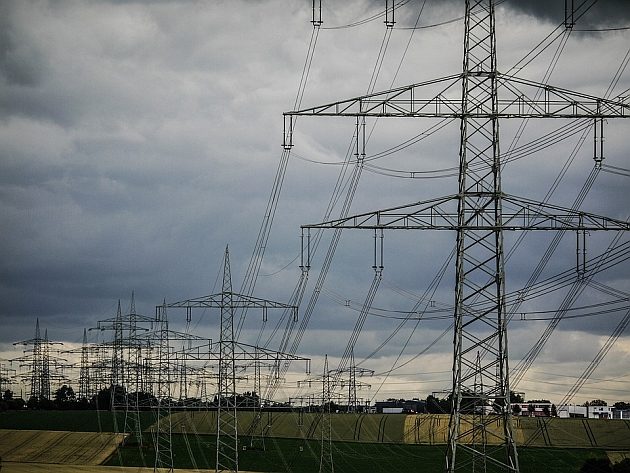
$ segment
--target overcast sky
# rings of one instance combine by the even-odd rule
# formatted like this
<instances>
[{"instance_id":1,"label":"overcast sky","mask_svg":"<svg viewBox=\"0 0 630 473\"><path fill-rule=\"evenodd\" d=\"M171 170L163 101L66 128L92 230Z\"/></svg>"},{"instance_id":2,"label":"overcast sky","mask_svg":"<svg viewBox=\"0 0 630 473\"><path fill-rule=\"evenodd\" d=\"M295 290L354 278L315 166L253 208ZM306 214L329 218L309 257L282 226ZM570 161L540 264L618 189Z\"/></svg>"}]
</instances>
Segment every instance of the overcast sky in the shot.
<instances>
[{"instance_id":1,"label":"overcast sky","mask_svg":"<svg viewBox=\"0 0 630 473\"><path fill-rule=\"evenodd\" d=\"M312 31L310 1L51 1L0 1L0 345L5 358L21 354L10 344L33 336L36 317L52 338L70 344L81 342L83 329L115 314L118 298L126 307L134 290L138 311L150 315L162 300L175 301L221 291L217 281L225 247L229 243L235 290L239 287L253 249L282 151L282 112L293 109ZM300 225L321 221L353 132L352 119L300 119L255 296L287 302L299 276ZM366 93L385 33L383 18L362 22L381 11L385 2L358 0L349 2L323 1L323 19L301 105L316 105ZM412 0L401 6L376 82L376 91L461 72L463 22L463 1ZM580 18L561 52L548 83L603 97L628 51L630 6L627 1L599 0ZM324 353L340 356L372 278L372 234L345 232L299 353L312 357L317 371ZM451 332L416 359L448 327L448 319L418 323L409 323L362 366L382 372L409 359L379 392L376 379L365 397L422 396L450 385ZM532 397L561 398L626 313L618 312L563 321L519 389ZM384 279L374 305L387 310L410 311L448 257L454 243L453 233L406 232L386 235ZM542 201L574 149L579 150L550 201L570 207L593 167L591 132L581 147L578 134L505 167L503 191ZM564 21L564 1L497 2L498 69L507 71ZM365 170L352 207L354 213L456 193L456 178L402 179ZM429 139L371 163L390 170L429 171L457 166L459 127L454 122ZM630 401L630 334L623 335L576 400L599 398ZM629 182L626 176L601 171L582 207L618 219L628 219ZM396 146L436 123L419 120L369 121L368 156ZM522 289L553 235L529 236L506 264L508 292ZM357 362L367 356L393 332L399 320L370 316L356 346ZM548 321L515 321L510 324L510 360L515 365L541 334ZM627 169L629 120L606 124L606 164ZM567 234L540 278L550 277L575 267L575 237ZM619 291L630 291L629 266L624 262L598 275L595 280ZM561 40L515 74L541 82ZM553 316L568 288L525 303L520 312L545 311L539 318ZM454 300L452 261L432 300L447 313ZM573 305L577 307L619 299L590 287ZM567 123L529 123L520 145ZM614 236L589 235L588 256L601 255ZM315 258L305 301L309 300L328 240L326 236ZM197 321L197 332L215 336L216 316L205 314ZM501 149L508 149L519 123L501 123ZM625 70L609 96L629 95L630 71ZM260 324L257 313L250 316L245 336L255 339ZM184 314L172 314L172 325L182 327ZM506 252L516 238L506 235Z\"/></svg>"}]
</instances>

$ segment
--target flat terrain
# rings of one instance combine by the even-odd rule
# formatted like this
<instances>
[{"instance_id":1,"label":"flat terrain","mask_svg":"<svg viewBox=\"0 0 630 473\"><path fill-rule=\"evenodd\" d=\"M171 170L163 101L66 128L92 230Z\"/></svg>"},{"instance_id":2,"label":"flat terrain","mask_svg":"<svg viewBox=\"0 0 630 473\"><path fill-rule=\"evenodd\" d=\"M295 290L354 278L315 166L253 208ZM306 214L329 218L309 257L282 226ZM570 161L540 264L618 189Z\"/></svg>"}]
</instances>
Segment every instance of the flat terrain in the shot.
<instances>
[{"instance_id":1,"label":"flat terrain","mask_svg":"<svg viewBox=\"0 0 630 473\"><path fill-rule=\"evenodd\" d=\"M134 436L128 436L123 444L124 435L117 433L125 425L124 412L84 411L19 411L0 413L0 452L5 462L2 472L37 473L46 471L76 473L88 472L107 473L151 472L155 454L153 447L152 427L156 419L152 411L142 412L142 443ZM334 414L331 420L332 434L332 448L335 470L345 473L405 473L418 471L435 472L443 469L448 421L448 415L358 414ZM616 462L630 455L630 422L614 420L516 418L514 422L514 433L517 441L521 473L576 473L588 458L609 458ZM257 423L254 412L239 412L239 471L285 473L319 473L321 418L317 413L277 412L263 412ZM175 412L171 419L173 428L172 445L175 466L183 472L213 471L216 445L216 412ZM253 433L266 432L266 437L247 435L253 425ZM489 429L501 429L500 423L493 423ZM495 473L490 465L487 472Z\"/></svg>"},{"instance_id":2,"label":"flat terrain","mask_svg":"<svg viewBox=\"0 0 630 473\"><path fill-rule=\"evenodd\" d=\"M5 461L31 463L36 462L63 464L98 465L106 461L115 451L124 438L125 434L117 434L109 432L102 433L23 430L0 430L0 457Z\"/></svg>"},{"instance_id":3,"label":"flat terrain","mask_svg":"<svg viewBox=\"0 0 630 473\"><path fill-rule=\"evenodd\" d=\"M62 465L35 463L25 463L3 462L2 473L153 473L153 468L135 467L101 466ZM179 469L175 469L174 473L209 473L214 470ZM238 470L242 473L248 473L247 471Z\"/></svg>"}]
</instances>

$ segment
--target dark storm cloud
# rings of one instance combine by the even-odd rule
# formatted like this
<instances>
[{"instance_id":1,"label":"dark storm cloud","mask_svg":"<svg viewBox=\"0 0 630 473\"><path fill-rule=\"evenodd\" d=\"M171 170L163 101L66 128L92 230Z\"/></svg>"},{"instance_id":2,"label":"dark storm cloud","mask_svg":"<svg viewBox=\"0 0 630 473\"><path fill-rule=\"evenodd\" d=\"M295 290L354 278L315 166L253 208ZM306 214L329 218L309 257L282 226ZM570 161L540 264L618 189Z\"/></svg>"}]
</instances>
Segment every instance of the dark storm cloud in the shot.
<instances>
[{"instance_id":1,"label":"dark storm cloud","mask_svg":"<svg viewBox=\"0 0 630 473\"><path fill-rule=\"evenodd\" d=\"M54 333L80 340L82 327L113 315L118 297L125 303L135 288L138 310L151 315L155 304L211 293L226 243L230 244L234 287L240 285L264 210L281 151L282 113L293 105L312 28L309 22L311 3L276 0L216 2L182 1L13 1L0 2L0 217L4 226L0 236L0 343L31 337L36 316ZM299 225L320 221L339 168L297 160L297 154L323 162L341 161L354 127L353 120L302 120L300 124L255 295L285 302L300 274L294 259L299 253ZM360 308L373 275L371 267L372 235L345 232L305 341L305 350L318 354L342 348L357 317L335 299L350 300ZM364 93L385 28L379 18L357 29L321 30L303 103L310 106ZM380 308L404 311L414 306L454 244L454 235L410 235L386 236L385 280L375 302ZM457 20L442 27L415 31L397 85L461 71L461 22ZM364 172L352 213L456 192L457 180L395 180ZM500 2L502 20L512 27L498 41L529 47L530 37L543 38L563 17L563 1L556 0L548 13L541 2ZM457 123L407 151L375 162L403 170L457 166L459 128ZM627 47L622 31L614 42L611 35L597 35L597 43L568 43L565 63L571 66L578 51L598 60L604 47L612 59L602 67L589 70L588 78L603 92ZM504 188L543 195L562 164L554 153L504 173ZM349 2L324 1L324 27L346 24L378 13L385 2L360 0ZM417 133L421 124L380 121L369 144L370 154L389 148ZM522 288L547 242L536 240L508 263L510 291ZM596 199L602 213L626 211L618 196L628 194L623 178L602 174ZM394 30L377 88L388 88L412 31ZM464 2L427 0L420 25L455 19L462 15ZM397 320L369 319L356 351L362 354L381 343ZM555 196L570 204L591 167L589 155ZM544 277L566 269L576 259L572 239L567 237ZM625 167L623 141L612 131L607 136L608 162ZM411 351L427 346L444 329L444 320L429 322L430 334L418 330ZM453 263L434 298L443 307L453 306ZM413 26L422 2L413 0L397 10L398 26ZM616 319L597 321L591 319L570 324L570 328L608 334ZM524 353L539 332L520 322L514 325L524 337L513 343ZM621 289L629 287L622 269L602 281ZM553 310L563 297L555 293L530 310ZM382 350L395 358L409 333L404 329L396 342ZM599 20L603 13L602 0L588 13ZM565 81L575 75L559 69L553 80ZM314 282L323 256L317 255L310 278ZM507 47L501 58L509 64L517 53ZM531 126L527 128L538 137L550 129ZM578 305L599 300L589 293ZM445 341L444 358L449 358L450 342ZM629 85L624 75L619 90ZM599 254L593 242L589 254Z\"/></svg>"},{"instance_id":2,"label":"dark storm cloud","mask_svg":"<svg viewBox=\"0 0 630 473\"><path fill-rule=\"evenodd\" d=\"M1 2L0 7L0 79L11 85L26 86L35 86L41 82L45 67L43 54L33 45L23 41L14 22L13 2Z\"/></svg>"},{"instance_id":3,"label":"dark storm cloud","mask_svg":"<svg viewBox=\"0 0 630 473\"><path fill-rule=\"evenodd\" d=\"M595 1L567 0L569 7L573 4L577 29L588 28L603 28L621 26L629 26L630 18L630 3L626 0L603 0ZM506 5L515 10L541 18L552 23L559 23L564 21L565 11L565 0L507 0Z\"/></svg>"}]
</instances>

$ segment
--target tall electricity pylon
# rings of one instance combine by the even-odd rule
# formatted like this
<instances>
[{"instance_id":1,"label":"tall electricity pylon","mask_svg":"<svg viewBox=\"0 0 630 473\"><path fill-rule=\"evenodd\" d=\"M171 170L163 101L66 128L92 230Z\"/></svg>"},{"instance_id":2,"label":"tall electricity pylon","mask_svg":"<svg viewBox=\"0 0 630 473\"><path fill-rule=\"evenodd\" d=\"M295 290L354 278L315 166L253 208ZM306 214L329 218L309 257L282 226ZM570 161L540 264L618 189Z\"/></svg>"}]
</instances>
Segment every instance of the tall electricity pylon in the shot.
<instances>
[{"instance_id":1,"label":"tall electricity pylon","mask_svg":"<svg viewBox=\"0 0 630 473\"><path fill-rule=\"evenodd\" d=\"M156 367L157 387L156 391L157 405L155 441L155 453L154 472L173 472L172 429L171 413L172 393L171 386L172 382L171 363L171 347L169 343L169 332L166 308L166 302L156 310L156 334L157 363Z\"/></svg>"},{"instance_id":2,"label":"tall electricity pylon","mask_svg":"<svg viewBox=\"0 0 630 473\"><path fill-rule=\"evenodd\" d=\"M18 362L21 368L27 368L27 370L22 372L19 376L22 380L30 383L29 399L33 399L38 402L42 400L51 400L51 383L53 380L60 381L65 379L62 372L68 361L59 357L59 350L52 348L56 345L64 345L60 342L56 342L49 340L46 329L43 339L41 336L39 319L36 320L35 338L17 342L12 345L21 345L25 346L22 357L11 359L11 363Z\"/></svg>"},{"instance_id":3,"label":"tall electricity pylon","mask_svg":"<svg viewBox=\"0 0 630 473\"><path fill-rule=\"evenodd\" d=\"M258 308L262 310L265 321L268 309L292 310L297 318L297 307L233 292L229 254L229 250L226 246L224 258L222 293L215 294L168 304L163 307L176 308L186 308L188 320L193 308L207 309L212 308L220 308L220 335L219 342L215 344L215 350L202 354L195 354L195 360L205 359L218 361L218 390L216 396L217 417L216 434L216 459L215 472L220 473L226 472L238 473L239 429L237 415L238 399L236 369L237 362L246 367L250 366L255 368L260 362L269 362L278 367L282 362L300 360L306 361L308 370L308 359L239 342L235 339L234 322L234 309L245 309Z\"/></svg>"},{"instance_id":4,"label":"tall electricity pylon","mask_svg":"<svg viewBox=\"0 0 630 473\"><path fill-rule=\"evenodd\" d=\"M323 105L285 113L283 147L289 150L293 145L293 127L296 116L451 118L460 120L458 193L446 196L316 224L302 225L303 232L315 228L328 228L449 230L456 232L456 265L453 358L452 408L445 465L445 472L470 471L474 467L484 470L487 464L498 470L515 473L519 471L517 451L512 432L510 401L505 296L503 233L510 230L574 231L580 233L602 230L630 230L627 222L507 195L502 191L499 139L499 120L511 118L585 118L594 120L597 144L594 159L599 163L603 158L603 141L597 133L606 119L630 117L630 105L622 99L609 100L502 74L497 70L494 0L466 0L463 72L459 74ZM491 407L496 416L475 415L475 409ZM500 428L490 428L499 419Z\"/></svg>"}]
</instances>

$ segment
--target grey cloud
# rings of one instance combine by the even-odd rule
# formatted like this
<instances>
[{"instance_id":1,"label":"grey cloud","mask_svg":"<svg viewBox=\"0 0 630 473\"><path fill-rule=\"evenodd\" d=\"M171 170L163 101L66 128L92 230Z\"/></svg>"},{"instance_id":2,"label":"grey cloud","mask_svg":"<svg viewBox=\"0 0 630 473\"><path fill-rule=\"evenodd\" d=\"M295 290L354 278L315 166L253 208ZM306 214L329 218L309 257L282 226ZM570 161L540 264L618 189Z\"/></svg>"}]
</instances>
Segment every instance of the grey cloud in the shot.
<instances>
[{"instance_id":1,"label":"grey cloud","mask_svg":"<svg viewBox=\"0 0 630 473\"><path fill-rule=\"evenodd\" d=\"M2 51L20 52L26 72L21 81L0 77L0 262L1 326L22 326L24 339L32 335L35 316L51 329L77 330L99 318L112 317L117 298L125 299L134 288L140 312L151 314L156 303L211 294L226 243L230 244L234 287L239 287L256 236L281 152L282 112L292 107L312 28L309 1L209 2L0 2ZM298 160L297 155L325 162L342 160L354 127L353 120L301 120L255 295L285 302L298 278L299 224L319 222L340 168ZM309 106L364 93L383 33L383 23L377 20L361 31L321 30L304 101ZM372 277L372 234L345 231L326 286L339 295L323 294L310 325L315 335L305 337L305 349L316 354L332 349L321 334L333 325L342 346L358 315L335 299L350 299L360 307ZM454 235L404 233L385 237L385 279L374 305L387 309L408 310L428 285L454 244ZM461 38L445 38L462 25L416 32L398 80L407 84L461 70ZM457 179L419 181L387 178L364 171L352 212L366 211L455 192ZM396 169L426 170L457 165L458 123L454 123L430 139L373 163ZM550 153L511 164L504 175L505 192L543 195L564 163L566 150L552 149ZM626 210L618 196L628 194L624 178L602 174L587 205L618 216ZM424 130L425 125L414 121L387 123L381 119L368 145L368 153L380 152ZM507 283L511 291L523 286L548 241L538 235L509 262ZM356 353L364 354L387 337L399 321L370 317ZM574 166L555 197L562 205L570 204L593 164L586 150L582 164ZM410 33L394 30L378 87L388 87ZM419 352L450 323L446 319L421 324L408 349ZM427 2L426 18L437 21L461 16L463 2ZM358 2L340 5L335 22L361 17L377 8L377 3ZM544 277L574 264L573 238L566 239ZM453 304L453 264L433 297L442 308ZM616 322L612 319L574 321L566 327L605 334ZM623 166L623 139L611 131L606 142L610 163ZM604 91L617 63L605 70L593 68L591 81ZM411 322L383 352L395 358L411 331ZM627 278L622 267L602 277L614 287L627 288ZM418 2L409 2L400 9L400 24L416 21ZM544 303L536 301L522 310L550 309L562 299L554 293ZM543 38L550 25L527 18L527 27ZM515 324L517 335L537 336L539 331ZM314 258L310 280L313 284L321 265L321 256ZM605 34L596 45L580 44L581 49L612 45ZM556 124L526 129L538 137ZM34 31L46 30L52 39L38 42ZM0 329L0 341L15 341L13 334ZM568 74L560 68L554 76L564 86ZM605 246L600 241L590 240L592 255ZM516 53L509 48L501 57L508 64ZM508 140L516 127L501 126ZM450 333L439 348L449 352ZM247 328L257 335L255 315ZM598 298L589 292L578 305ZM518 340L519 348L530 344L531 340ZM24 11L20 16L12 12L19 5ZM618 88L628 87L623 77Z\"/></svg>"},{"instance_id":2,"label":"grey cloud","mask_svg":"<svg viewBox=\"0 0 630 473\"><path fill-rule=\"evenodd\" d=\"M568 6L572 4L577 16L576 28L600 28L620 26L627 26L630 19L630 3L626 0L603 0L592 2L584 2L577 0L568 0ZM510 8L556 23L564 22L565 8L565 2L561 0L508 0L507 4Z\"/></svg>"},{"instance_id":3,"label":"grey cloud","mask_svg":"<svg viewBox=\"0 0 630 473\"><path fill-rule=\"evenodd\" d=\"M37 85L41 82L46 68L44 55L32 42L23 37L13 22L15 15L15 2L1 2L0 7L0 76L7 84L32 87Z\"/></svg>"}]
</instances>

